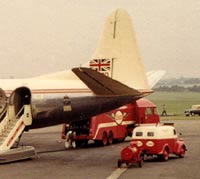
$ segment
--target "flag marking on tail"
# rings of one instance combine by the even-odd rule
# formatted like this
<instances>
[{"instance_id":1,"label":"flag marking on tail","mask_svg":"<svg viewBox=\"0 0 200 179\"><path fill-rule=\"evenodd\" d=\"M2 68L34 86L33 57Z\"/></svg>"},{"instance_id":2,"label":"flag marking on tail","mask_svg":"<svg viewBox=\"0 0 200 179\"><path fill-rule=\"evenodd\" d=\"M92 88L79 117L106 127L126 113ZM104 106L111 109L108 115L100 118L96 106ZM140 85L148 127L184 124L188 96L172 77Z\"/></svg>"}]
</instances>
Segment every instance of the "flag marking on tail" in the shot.
<instances>
[{"instance_id":1,"label":"flag marking on tail","mask_svg":"<svg viewBox=\"0 0 200 179\"><path fill-rule=\"evenodd\" d=\"M112 61L109 59L94 59L90 61L90 68L106 75L106 76L110 76L111 71Z\"/></svg>"}]
</instances>

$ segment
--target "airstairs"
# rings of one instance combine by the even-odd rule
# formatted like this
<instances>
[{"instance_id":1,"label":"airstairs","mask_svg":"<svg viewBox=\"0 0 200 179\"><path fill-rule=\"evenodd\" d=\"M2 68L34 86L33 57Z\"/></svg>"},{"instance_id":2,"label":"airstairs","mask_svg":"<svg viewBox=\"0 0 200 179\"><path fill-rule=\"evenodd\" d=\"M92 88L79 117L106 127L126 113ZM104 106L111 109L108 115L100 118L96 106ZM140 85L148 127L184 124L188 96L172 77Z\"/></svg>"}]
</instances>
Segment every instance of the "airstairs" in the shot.
<instances>
[{"instance_id":1,"label":"airstairs","mask_svg":"<svg viewBox=\"0 0 200 179\"><path fill-rule=\"evenodd\" d=\"M33 147L29 148L31 149L31 153L28 148L28 153L27 152L24 156L24 153L23 155L24 149L27 150L27 147L22 149L23 148L12 148L14 144L22 134L26 126L28 126L32 124L32 120L31 109L30 105L23 105L17 114L16 116L15 113L15 106L13 105L9 105L6 112L2 116L4 115L4 117L0 124L0 163L2 163L19 160L26 158L27 158L26 156L28 154L28 155L28 159L30 154L32 155L36 154ZM6 161L4 162L1 161Z\"/></svg>"}]
</instances>

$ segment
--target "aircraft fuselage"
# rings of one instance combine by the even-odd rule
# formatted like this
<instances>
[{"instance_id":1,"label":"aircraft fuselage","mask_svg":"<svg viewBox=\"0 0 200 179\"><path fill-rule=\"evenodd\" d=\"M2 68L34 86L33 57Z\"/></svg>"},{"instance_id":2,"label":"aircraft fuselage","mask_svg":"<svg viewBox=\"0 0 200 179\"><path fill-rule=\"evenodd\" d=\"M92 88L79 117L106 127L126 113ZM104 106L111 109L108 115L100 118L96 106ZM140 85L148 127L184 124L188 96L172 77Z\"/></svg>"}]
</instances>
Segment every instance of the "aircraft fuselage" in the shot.
<instances>
[{"instance_id":1,"label":"aircraft fuselage","mask_svg":"<svg viewBox=\"0 0 200 179\"><path fill-rule=\"evenodd\" d=\"M131 102L138 97L132 97L112 95L95 95L87 86L79 82L81 81L71 83L71 85L64 80L56 81L56 86L54 81L49 80L38 80L37 83L33 79L30 84L28 83L24 83L25 86L16 80L9 80L8 85L9 83L9 87L4 86L5 90L6 96L9 96L9 104L16 105L15 109L17 113L24 103L28 103L31 105L32 115L32 125L28 128L38 128L61 124L62 123L69 123L73 121L84 120L88 119L93 116L101 113L106 112ZM39 89L34 86L34 84L41 84ZM64 87L65 84L68 84L68 88ZM28 102L26 102L27 99L24 99L28 96ZM20 88L16 88L17 86L21 86ZM48 89L44 87L47 85ZM16 90L10 90L14 88Z\"/></svg>"}]
</instances>

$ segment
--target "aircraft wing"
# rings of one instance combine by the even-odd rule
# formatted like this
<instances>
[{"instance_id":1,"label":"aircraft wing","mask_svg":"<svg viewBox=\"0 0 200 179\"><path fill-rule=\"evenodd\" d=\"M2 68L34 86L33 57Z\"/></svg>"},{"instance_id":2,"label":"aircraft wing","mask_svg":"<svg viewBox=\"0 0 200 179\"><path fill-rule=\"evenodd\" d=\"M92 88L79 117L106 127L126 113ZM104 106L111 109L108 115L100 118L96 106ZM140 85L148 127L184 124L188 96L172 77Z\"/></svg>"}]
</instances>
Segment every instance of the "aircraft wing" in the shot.
<instances>
[{"instance_id":1,"label":"aircraft wing","mask_svg":"<svg viewBox=\"0 0 200 179\"><path fill-rule=\"evenodd\" d=\"M128 95L142 97L144 96L144 93L129 87L123 84L116 80L111 79L111 78L104 75L96 71L89 68L85 68L81 67L82 68L73 68L72 70L88 87L97 95Z\"/></svg>"}]
</instances>

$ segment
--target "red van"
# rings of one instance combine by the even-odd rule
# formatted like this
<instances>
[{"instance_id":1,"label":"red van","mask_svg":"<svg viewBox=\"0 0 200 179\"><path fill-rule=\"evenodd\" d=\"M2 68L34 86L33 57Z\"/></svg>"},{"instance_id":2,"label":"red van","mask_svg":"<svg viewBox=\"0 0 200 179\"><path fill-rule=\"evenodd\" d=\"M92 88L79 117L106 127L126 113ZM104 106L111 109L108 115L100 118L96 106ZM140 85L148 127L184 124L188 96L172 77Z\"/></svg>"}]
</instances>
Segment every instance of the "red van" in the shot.
<instances>
[{"instance_id":1,"label":"red van","mask_svg":"<svg viewBox=\"0 0 200 179\"><path fill-rule=\"evenodd\" d=\"M121 152L121 158L118 162L118 167L120 167L122 163L126 163L127 165L130 163L138 163L141 168L142 164L145 155L149 156L153 156L156 155L161 158L165 161L167 161L169 157L169 154L174 154L182 158L185 156L186 147L183 139L178 138L177 133L174 126L173 125L159 124L153 124L155 125L149 124L143 124L139 126L135 128L134 128L131 141L129 146L125 147Z\"/></svg>"}]
</instances>

